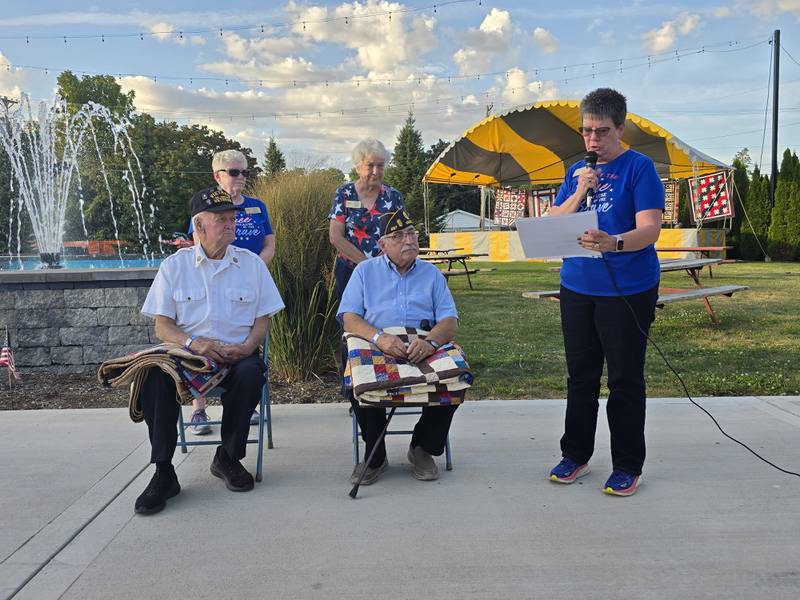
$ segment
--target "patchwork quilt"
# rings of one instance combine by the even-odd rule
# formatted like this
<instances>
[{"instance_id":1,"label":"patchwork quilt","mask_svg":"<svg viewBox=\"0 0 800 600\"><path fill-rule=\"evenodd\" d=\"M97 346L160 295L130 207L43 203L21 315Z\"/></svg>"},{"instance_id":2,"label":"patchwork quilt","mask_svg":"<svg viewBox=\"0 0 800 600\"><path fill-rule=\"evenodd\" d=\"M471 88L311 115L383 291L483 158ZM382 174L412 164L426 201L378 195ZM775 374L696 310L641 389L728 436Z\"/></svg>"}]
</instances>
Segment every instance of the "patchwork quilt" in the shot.
<instances>
[{"instance_id":1,"label":"patchwork quilt","mask_svg":"<svg viewBox=\"0 0 800 600\"><path fill-rule=\"evenodd\" d=\"M463 401L465 390L471 386L473 378L461 347L452 342L441 346L435 353L420 363L415 363L385 355L376 345L346 331L343 338L347 345L348 358L344 376L345 388L352 389L356 398L363 403L386 406L395 405L428 406L447 404L457 404ZM407 345L419 338L424 339L429 332L420 329L400 327L384 328L384 332L399 336Z\"/></svg>"},{"instance_id":2,"label":"patchwork quilt","mask_svg":"<svg viewBox=\"0 0 800 600\"><path fill-rule=\"evenodd\" d=\"M159 368L170 376L176 383L176 401L184 404L204 395L219 384L229 372L230 368L226 366L219 366L210 358L196 354L176 344L164 343L154 347L103 362L98 371L98 379L105 387L119 387L130 384L129 403L129 415L134 422L142 422L143 416L139 400L140 390L150 368Z\"/></svg>"}]
</instances>

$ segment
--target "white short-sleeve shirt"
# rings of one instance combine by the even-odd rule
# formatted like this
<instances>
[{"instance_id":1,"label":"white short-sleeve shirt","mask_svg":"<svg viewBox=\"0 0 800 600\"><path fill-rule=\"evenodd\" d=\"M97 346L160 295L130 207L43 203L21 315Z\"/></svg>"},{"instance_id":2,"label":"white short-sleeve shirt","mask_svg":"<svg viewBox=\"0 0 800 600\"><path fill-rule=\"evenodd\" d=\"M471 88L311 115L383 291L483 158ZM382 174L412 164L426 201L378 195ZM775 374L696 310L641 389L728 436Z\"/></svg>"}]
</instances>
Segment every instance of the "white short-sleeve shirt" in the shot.
<instances>
[{"instance_id":1,"label":"white short-sleeve shirt","mask_svg":"<svg viewBox=\"0 0 800 600\"><path fill-rule=\"evenodd\" d=\"M174 319L177 325L188 334L206 337L232 344L244 342L251 330L256 318L265 315L273 315L284 308L284 303L268 270L260 257L248 250L229 245L223 258L219 260L210 260L199 243L192 247L181 249L163 261L149 290L141 311L146 316L154 317L159 315Z\"/></svg>"}]
</instances>

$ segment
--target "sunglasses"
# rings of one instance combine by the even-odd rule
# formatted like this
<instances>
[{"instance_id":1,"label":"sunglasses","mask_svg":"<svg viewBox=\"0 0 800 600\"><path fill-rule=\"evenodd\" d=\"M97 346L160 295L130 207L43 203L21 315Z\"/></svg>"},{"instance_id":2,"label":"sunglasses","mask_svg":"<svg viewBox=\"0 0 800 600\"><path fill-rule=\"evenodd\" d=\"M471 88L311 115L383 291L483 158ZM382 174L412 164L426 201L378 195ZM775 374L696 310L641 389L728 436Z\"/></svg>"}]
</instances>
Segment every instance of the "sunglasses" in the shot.
<instances>
[{"instance_id":1,"label":"sunglasses","mask_svg":"<svg viewBox=\"0 0 800 600\"><path fill-rule=\"evenodd\" d=\"M579 127L578 131L583 137L588 138L594 133L596 137L601 138L607 135L611 131L611 127L603 127L595 128L583 127Z\"/></svg>"},{"instance_id":2,"label":"sunglasses","mask_svg":"<svg viewBox=\"0 0 800 600\"><path fill-rule=\"evenodd\" d=\"M246 169L239 169L233 168L231 169L218 169L217 172L224 172L228 173L232 177L237 177L240 175L247 177L251 174L250 170Z\"/></svg>"}]
</instances>

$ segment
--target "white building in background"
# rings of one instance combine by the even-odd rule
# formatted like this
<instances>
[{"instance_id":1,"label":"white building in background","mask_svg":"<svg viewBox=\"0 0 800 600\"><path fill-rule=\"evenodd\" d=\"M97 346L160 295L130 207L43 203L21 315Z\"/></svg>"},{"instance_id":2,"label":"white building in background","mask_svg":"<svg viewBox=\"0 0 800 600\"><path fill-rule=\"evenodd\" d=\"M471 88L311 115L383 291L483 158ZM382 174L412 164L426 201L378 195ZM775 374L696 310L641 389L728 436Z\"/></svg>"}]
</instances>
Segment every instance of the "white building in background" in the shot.
<instances>
[{"instance_id":1,"label":"white building in background","mask_svg":"<svg viewBox=\"0 0 800 600\"><path fill-rule=\"evenodd\" d=\"M460 209L456 209L448 213L444 218L444 225L443 232L464 231L476 231L480 230L480 216ZM489 230L494 228L493 220L487 218L485 221L485 229Z\"/></svg>"}]
</instances>

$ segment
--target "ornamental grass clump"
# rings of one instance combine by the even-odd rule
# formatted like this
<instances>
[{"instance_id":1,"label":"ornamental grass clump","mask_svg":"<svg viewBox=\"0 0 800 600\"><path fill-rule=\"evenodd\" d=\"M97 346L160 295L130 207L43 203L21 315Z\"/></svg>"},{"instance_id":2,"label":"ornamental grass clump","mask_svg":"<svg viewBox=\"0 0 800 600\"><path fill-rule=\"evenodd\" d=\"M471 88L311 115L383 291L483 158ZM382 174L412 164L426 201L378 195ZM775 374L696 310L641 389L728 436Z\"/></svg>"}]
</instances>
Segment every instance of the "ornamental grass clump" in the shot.
<instances>
[{"instance_id":1,"label":"ornamental grass clump","mask_svg":"<svg viewBox=\"0 0 800 600\"><path fill-rule=\"evenodd\" d=\"M276 253L269 269L287 307L273 317L270 332L270 368L272 373L289 382L303 381L336 370L335 356L339 346L339 326L335 319L337 305L333 273L334 251L328 239L328 214L335 190L341 182L328 172L314 171L308 173L285 173L272 180L259 179L252 188L253 195L265 201L276 238Z\"/></svg>"}]
</instances>

